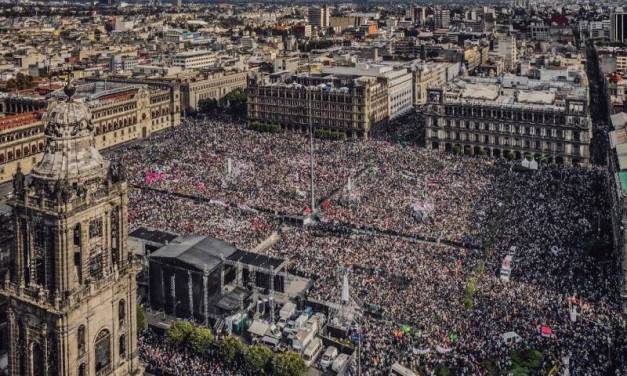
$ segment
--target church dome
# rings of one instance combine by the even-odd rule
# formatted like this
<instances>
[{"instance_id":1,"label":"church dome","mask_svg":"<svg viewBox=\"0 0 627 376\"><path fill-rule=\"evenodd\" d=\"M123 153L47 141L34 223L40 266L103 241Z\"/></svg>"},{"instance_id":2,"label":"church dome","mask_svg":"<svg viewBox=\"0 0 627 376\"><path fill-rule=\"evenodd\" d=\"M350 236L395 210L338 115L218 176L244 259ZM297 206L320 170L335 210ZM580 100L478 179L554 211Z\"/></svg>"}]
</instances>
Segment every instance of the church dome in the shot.
<instances>
[{"instance_id":1,"label":"church dome","mask_svg":"<svg viewBox=\"0 0 627 376\"><path fill-rule=\"evenodd\" d=\"M69 83L64 90L68 101L56 101L51 103L44 118L47 124L45 131L47 143L42 160L32 170L33 177L46 180L61 180L72 181L83 180L99 176L106 176L108 164L95 147L95 142L92 132L93 128L91 111L85 103L74 101L72 97L76 89Z\"/></svg>"},{"instance_id":2,"label":"church dome","mask_svg":"<svg viewBox=\"0 0 627 376\"><path fill-rule=\"evenodd\" d=\"M47 122L50 124L54 124L60 127L65 126L74 126L78 124L84 125L86 127L88 122L90 122L92 118L91 113L84 103L74 102L59 102L50 109L46 116Z\"/></svg>"}]
</instances>

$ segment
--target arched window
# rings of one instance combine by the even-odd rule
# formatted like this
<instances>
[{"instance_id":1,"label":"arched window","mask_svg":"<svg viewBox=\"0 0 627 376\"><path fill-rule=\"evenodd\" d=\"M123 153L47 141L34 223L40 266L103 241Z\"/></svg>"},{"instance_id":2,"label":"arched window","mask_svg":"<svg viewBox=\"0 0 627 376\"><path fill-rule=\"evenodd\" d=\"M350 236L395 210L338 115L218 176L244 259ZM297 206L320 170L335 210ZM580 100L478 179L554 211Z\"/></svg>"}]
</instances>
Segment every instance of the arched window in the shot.
<instances>
[{"instance_id":1,"label":"arched window","mask_svg":"<svg viewBox=\"0 0 627 376\"><path fill-rule=\"evenodd\" d=\"M77 344L78 348L79 356L83 354L85 351L85 327L84 325L80 325L78 329L77 336Z\"/></svg>"},{"instance_id":2,"label":"arched window","mask_svg":"<svg viewBox=\"0 0 627 376\"><path fill-rule=\"evenodd\" d=\"M86 376L86 367L84 363L80 365L78 371L78 376Z\"/></svg>"},{"instance_id":3,"label":"arched window","mask_svg":"<svg viewBox=\"0 0 627 376\"><path fill-rule=\"evenodd\" d=\"M107 329L102 329L98 334L95 341L95 369L97 374L101 371L111 366L111 339L110 333Z\"/></svg>"},{"instance_id":4,"label":"arched window","mask_svg":"<svg viewBox=\"0 0 627 376\"><path fill-rule=\"evenodd\" d=\"M122 327L125 323L126 311L125 302L123 299L119 301L118 306L119 325Z\"/></svg>"}]
</instances>

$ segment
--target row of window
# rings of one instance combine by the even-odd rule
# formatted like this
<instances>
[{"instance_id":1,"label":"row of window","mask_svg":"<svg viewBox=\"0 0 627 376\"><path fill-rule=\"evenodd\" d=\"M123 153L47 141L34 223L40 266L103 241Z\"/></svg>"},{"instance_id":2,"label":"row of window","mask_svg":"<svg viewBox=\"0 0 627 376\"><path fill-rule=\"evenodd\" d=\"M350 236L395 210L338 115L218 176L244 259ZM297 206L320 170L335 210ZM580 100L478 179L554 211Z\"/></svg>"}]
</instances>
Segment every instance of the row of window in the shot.
<instances>
[{"instance_id":1,"label":"row of window","mask_svg":"<svg viewBox=\"0 0 627 376\"><path fill-rule=\"evenodd\" d=\"M552 113L542 113L527 111L517 111L468 107L446 106L445 109L445 114L449 116L472 117L498 119L506 119L518 121L531 121L541 123L565 124L565 116Z\"/></svg>"},{"instance_id":2,"label":"row of window","mask_svg":"<svg viewBox=\"0 0 627 376\"><path fill-rule=\"evenodd\" d=\"M122 106L117 106L113 108L110 108L106 110L97 111L93 111L93 118L96 119L106 116L108 116L134 110L137 108L137 104L138 103L134 102L133 103L129 103Z\"/></svg>"},{"instance_id":3,"label":"row of window","mask_svg":"<svg viewBox=\"0 0 627 376\"><path fill-rule=\"evenodd\" d=\"M565 152L565 145L562 143L542 142L535 140L513 138L503 137L505 138L485 135L480 135L455 132L445 132L444 136L444 140L477 142L489 145L518 147L532 150ZM576 144L572 149L572 154L578 156L580 153L579 148Z\"/></svg>"},{"instance_id":4,"label":"row of window","mask_svg":"<svg viewBox=\"0 0 627 376\"><path fill-rule=\"evenodd\" d=\"M453 127L478 130L485 130L503 132L507 132L512 134L529 135L533 136L537 135L542 137L565 138L565 130L560 128L548 128L528 126L501 123L497 124L463 120L456 120L446 119L444 124L448 127ZM581 135L578 130L572 131L572 136L575 141L581 141ZM435 124L437 127L437 121Z\"/></svg>"},{"instance_id":5,"label":"row of window","mask_svg":"<svg viewBox=\"0 0 627 376\"><path fill-rule=\"evenodd\" d=\"M15 149L6 151L0 151L0 164L9 162L31 155L43 152L44 148L44 142L40 142L37 144L31 144L30 146L16 147Z\"/></svg>"},{"instance_id":6,"label":"row of window","mask_svg":"<svg viewBox=\"0 0 627 376\"><path fill-rule=\"evenodd\" d=\"M43 126L38 126L34 127L31 127L27 129L19 131L8 133L0 136L0 144L10 142L24 138L39 134L44 130Z\"/></svg>"}]
</instances>

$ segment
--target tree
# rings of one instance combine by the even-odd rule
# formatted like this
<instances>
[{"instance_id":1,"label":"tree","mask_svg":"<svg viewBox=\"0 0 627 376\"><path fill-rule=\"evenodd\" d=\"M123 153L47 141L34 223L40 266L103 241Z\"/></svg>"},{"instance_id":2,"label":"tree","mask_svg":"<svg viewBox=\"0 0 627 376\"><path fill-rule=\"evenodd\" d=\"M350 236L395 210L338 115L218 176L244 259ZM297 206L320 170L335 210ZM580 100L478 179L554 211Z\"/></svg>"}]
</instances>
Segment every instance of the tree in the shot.
<instances>
[{"instance_id":1,"label":"tree","mask_svg":"<svg viewBox=\"0 0 627 376\"><path fill-rule=\"evenodd\" d=\"M304 374L307 368L303 360L300 355L292 351L290 351L283 353L279 354L273 358L272 363L273 374L279 376L300 376Z\"/></svg>"},{"instance_id":2,"label":"tree","mask_svg":"<svg viewBox=\"0 0 627 376\"><path fill-rule=\"evenodd\" d=\"M147 323L143 306L138 304L136 310L137 330L138 334L139 333L143 331L147 328Z\"/></svg>"},{"instance_id":3,"label":"tree","mask_svg":"<svg viewBox=\"0 0 627 376\"><path fill-rule=\"evenodd\" d=\"M187 321L183 320L176 320L170 327L167 332L168 339L176 345L179 346L185 343L188 339L192 333L194 329L191 323Z\"/></svg>"},{"instance_id":4,"label":"tree","mask_svg":"<svg viewBox=\"0 0 627 376\"><path fill-rule=\"evenodd\" d=\"M220 342L218 347L218 351L221 357L228 363L233 363L237 358L239 356L243 354L245 349L244 344L237 338L233 336L228 336Z\"/></svg>"},{"instance_id":5,"label":"tree","mask_svg":"<svg viewBox=\"0 0 627 376\"><path fill-rule=\"evenodd\" d=\"M273 352L265 346L261 345L254 345L249 347L248 352L246 358L246 362L250 370L255 374L263 374L269 367L273 356Z\"/></svg>"},{"instance_id":6,"label":"tree","mask_svg":"<svg viewBox=\"0 0 627 376\"><path fill-rule=\"evenodd\" d=\"M534 370L538 370L541 368L543 359L543 354L537 350L527 349L529 350L517 351L512 352L510 356L512 365L510 371L513 374L517 376L520 375L524 375L535 374Z\"/></svg>"},{"instance_id":7,"label":"tree","mask_svg":"<svg viewBox=\"0 0 627 376\"><path fill-rule=\"evenodd\" d=\"M213 342L214 338L213 334L208 328L202 327L195 327L192 332L189 338L189 342L191 347L193 351L200 355L204 355L207 354Z\"/></svg>"},{"instance_id":8,"label":"tree","mask_svg":"<svg viewBox=\"0 0 627 376\"><path fill-rule=\"evenodd\" d=\"M239 88L232 91L225 96L221 101L225 106L228 106L228 110L232 115L236 115L245 116L247 109L247 96L244 90Z\"/></svg>"}]
</instances>

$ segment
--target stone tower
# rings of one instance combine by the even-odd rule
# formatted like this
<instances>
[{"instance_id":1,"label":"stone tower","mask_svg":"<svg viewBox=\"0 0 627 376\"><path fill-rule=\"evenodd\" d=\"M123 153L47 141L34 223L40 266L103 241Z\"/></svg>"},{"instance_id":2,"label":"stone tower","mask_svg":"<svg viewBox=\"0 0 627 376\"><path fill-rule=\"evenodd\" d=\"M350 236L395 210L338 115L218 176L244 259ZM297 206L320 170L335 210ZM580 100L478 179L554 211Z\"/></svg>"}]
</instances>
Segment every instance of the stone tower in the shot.
<instances>
[{"instance_id":1,"label":"stone tower","mask_svg":"<svg viewBox=\"0 0 627 376\"><path fill-rule=\"evenodd\" d=\"M14 178L14 196L11 202L15 222L16 240L12 255L12 266L0 293L8 299L9 376L98 375L135 375L143 373L137 354L136 321L136 276L139 266L129 257L127 243L127 187L123 167L105 161L93 145L91 113L86 105L72 99L75 90L69 83L65 90L67 101L53 101L48 108L45 131L47 143L43 157L28 176L18 171Z\"/></svg>"}]
</instances>

